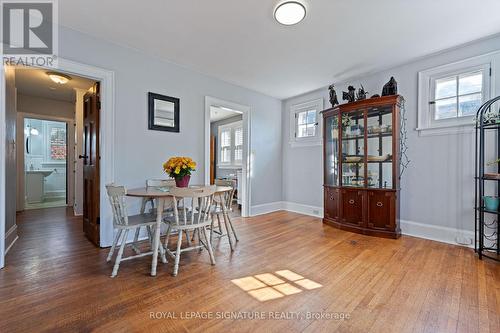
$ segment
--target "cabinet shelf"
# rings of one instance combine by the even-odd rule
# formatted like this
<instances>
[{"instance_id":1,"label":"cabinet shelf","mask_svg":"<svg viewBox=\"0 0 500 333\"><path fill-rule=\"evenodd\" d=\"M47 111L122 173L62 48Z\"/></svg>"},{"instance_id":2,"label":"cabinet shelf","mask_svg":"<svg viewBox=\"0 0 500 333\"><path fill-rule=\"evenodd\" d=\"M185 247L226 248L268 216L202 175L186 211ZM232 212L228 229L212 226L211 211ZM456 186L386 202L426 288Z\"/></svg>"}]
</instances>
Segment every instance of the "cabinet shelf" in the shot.
<instances>
[{"instance_id":1,"label":"cabinet shelf","mask_svg":"<svg viewBox=\"0 0 500 333\"><path fill-rule=\"evenodd\" d=\"M373 138L392 137L392 133L390 132L383 132L385 133L368 134L367 137L369 139ZM360 140L364 139L364 135L359 135L361 136L354 136L342 137L342 141L356 140Z\"/></svg>"}]
</instances>

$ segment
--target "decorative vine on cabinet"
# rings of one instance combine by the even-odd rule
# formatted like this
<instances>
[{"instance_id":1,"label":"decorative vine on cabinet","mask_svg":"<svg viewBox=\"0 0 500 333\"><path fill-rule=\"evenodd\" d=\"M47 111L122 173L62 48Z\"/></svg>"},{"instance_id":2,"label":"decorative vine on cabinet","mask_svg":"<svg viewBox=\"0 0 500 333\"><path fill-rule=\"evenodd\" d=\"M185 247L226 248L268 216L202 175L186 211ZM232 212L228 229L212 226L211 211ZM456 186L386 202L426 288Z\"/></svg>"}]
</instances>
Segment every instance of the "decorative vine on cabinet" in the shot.
<instances>
[{"instance_id":1,"label":"decorative vine on cabinet","mask_svg":"<svg viewBox=\"0 0 500 333\"><path fill-rule=\"evenodd\" d=\"M400 114L400 109L403 99L398 95L392 95L367 99L337 106L323 111L324 128L324 222L338 228L368 235L393 238L398 238L401 233L399 223Z\"/></svg>"}]
</instances>

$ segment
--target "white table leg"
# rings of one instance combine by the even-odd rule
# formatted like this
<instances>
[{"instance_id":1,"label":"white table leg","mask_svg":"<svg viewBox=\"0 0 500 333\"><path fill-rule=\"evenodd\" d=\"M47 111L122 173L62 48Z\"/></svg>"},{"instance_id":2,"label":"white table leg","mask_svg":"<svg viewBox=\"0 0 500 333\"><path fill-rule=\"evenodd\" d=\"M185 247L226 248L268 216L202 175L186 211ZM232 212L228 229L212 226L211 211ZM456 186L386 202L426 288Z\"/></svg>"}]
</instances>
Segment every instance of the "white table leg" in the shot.
<instances>
[{"instance_id":1,"label":"white table leg","mask_svg":"<svg viewBox=\"0 0 500 333\"><path fill-rule=\"evenodd\" d=\"M165 199L163 198L158 198L157 211L156 230L155 228L153 243L153 252L151 272L151 276L156 276L157 263L158 259L158 255L160 243L160 234L164 204Z\"/></svg>"}]
</instances>

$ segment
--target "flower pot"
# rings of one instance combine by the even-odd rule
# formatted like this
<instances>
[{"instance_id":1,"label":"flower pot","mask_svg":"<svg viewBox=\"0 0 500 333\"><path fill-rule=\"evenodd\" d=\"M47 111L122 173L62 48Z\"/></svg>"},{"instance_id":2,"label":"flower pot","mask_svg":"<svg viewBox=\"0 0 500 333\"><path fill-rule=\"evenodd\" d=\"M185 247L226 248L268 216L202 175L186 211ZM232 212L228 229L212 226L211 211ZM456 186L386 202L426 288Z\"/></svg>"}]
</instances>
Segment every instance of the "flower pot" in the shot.
<instances>
[{"instance_id":1,"label":"flower pot","mask_svg":"<svg viewBox=\"0 0 500 333\"><path fill-rule=\"evenodd\" d=\"M500 198L495 196L484 196L483 198L485 206L486 209L492 211L497 211L499 207L500 203Z\"/></svg>"},{"instance_id":2,"label":"flower pot","mask_svg":"<svg viewBox=\"0 0 500 333\"><path fill-rule=\"evenodd\" d=\"M185 176L177 178L175 178L176 186L179 187L188 187L190 179L190 175L185 175Z\"/></svg>"}]
</instances>

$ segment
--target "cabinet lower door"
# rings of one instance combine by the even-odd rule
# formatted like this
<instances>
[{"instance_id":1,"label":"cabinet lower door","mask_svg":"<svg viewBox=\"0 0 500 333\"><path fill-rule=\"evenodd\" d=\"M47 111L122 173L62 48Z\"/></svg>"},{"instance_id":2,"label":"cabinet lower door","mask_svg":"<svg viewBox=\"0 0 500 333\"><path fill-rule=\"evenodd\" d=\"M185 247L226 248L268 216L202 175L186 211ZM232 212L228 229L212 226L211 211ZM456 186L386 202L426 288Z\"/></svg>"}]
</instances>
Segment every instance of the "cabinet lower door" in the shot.
<instances>
[{"instance_id":1,"label":"cabinet lower door","mask_svg":"<svg viewBox=\"0 0 500 333\"><path fill-rule=\"evenodd\" d=\"M342 189L341 192L341 210L342 222L350 224L357 226L363 227L365 226L363 213L364 211L364 191L357 190L353 189Z\"/></svg>"},{"instance_id":2,"label":"cabinet lower door","mask_svg":"<svg viewBox=\"0 0 500 333\"><path fill-rule=\"evenodd\" d=\"M368 228L377 230L390 231L395 231L396 228L395 223L395 206L396 196L395 192L383 191L368 191Z\"/></svg>"},{"instance_id":3,"label":"cabinet lower door","mask_svg":"<svg viewBox=\"0 0 500 333\"><path fill-rule=\"evenodd\" d=\"M325 190L325 217L334 220L338 220L339 214L339 190L336 188L326 187Z\"/></svg>"}]
</instances>

